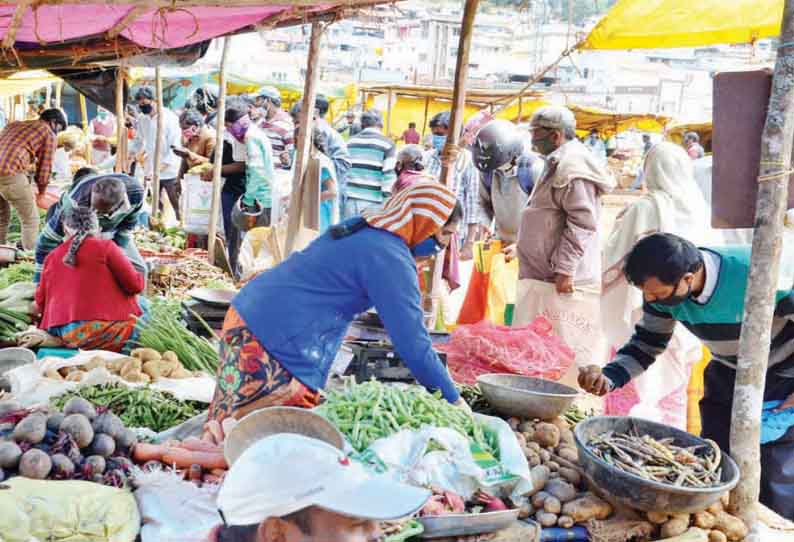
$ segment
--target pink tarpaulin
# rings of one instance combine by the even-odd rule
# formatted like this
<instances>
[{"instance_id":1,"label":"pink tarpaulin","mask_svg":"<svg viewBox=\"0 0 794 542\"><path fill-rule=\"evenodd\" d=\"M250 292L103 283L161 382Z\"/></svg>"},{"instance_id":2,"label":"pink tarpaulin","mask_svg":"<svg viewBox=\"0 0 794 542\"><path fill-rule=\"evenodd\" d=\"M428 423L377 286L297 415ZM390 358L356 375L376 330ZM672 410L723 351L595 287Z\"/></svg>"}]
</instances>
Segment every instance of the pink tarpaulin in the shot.
<instances>
[{"instance_id":1,"label":"pink tarpaulin","mask_svg":"<svg viewBox=\"0 0 794 542\"><path fill-rule=\"evenodd\" d=\"M127 26L120 35L139 45L148 48L173 48L189 45L234 32L278 14L295 8L289 5L257 7L196 7L155 9L144 11ZM41 5L34 9L28 8L16 33L15 42L55 44L60 42L101 35L109 31L134 8L122 5L111 6L99 4L89 5L66 4L62 5ZM16 5L0 3L0 39L4 38L11 24ZM322 10L334 7L334 3L315 6L314 10Z\"/></svg>"}]
</instances>

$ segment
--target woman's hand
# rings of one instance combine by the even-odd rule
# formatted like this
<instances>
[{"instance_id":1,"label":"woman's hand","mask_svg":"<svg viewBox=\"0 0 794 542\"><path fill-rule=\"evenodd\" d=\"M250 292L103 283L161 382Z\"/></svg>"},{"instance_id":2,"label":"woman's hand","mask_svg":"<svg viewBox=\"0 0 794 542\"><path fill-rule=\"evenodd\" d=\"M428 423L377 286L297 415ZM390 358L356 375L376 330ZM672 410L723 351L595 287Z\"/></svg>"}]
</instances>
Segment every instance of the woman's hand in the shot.
<instances>
[{"instance_id":1,"label":"woman's hand","mask_svg":"<svg viewBox=\"0 0 794 542\"><path fill-rule=\"evenodd\" d=\"M509 263L511 261L517 257L517 246L515 243L509 245L505 247L502 251L505 257L505 261Z\"/></svg>"},{"instance_id":2,"label":"woman's hand","mask_svg":"<svg viewBox=\"0 0 794 542\"><path fill-rule=\"evenodd\" d=\"M793 393L787 397L782 404L775 409L775 412L778 412L792 408L794 408L794 393Z\"/></svg>"},{"instance_id":3,"label":"woman's hand","mask_svg":"<svg viewBox=\"0 0 794 542\"><path fill-rule=\"evenodd\" d=\"M472 410L463 398L464 397L459 397L459 399L453 403L453 406L455 406L459 408L465 412L469 414L472 414Z\"/></svg>"}]
</instances>

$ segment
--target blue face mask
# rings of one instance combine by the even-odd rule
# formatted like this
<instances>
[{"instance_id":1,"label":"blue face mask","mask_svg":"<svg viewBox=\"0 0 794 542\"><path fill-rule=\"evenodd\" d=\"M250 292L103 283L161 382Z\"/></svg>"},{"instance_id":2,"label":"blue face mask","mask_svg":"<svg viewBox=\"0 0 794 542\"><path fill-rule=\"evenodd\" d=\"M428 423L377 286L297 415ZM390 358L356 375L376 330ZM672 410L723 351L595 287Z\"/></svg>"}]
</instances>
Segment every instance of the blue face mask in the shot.
<instances>
[{"instance_id":1,"label":"blue face mask","mask_svg":"<svg viewBox=\"0 0 794 542\"><path fill-rule=\"evenodd\" d=\"M443 249L443 247L436 239L434 235L410 249L414 257L429 257L435 255Z\"/></svg>"},{"instance_id":2,"label":"blue face mask","mask_svg":"<svg viewBox=\"0 0 794 542\"><path fill-rule=\"evenodd\" d=\"M437 150L440 154L442 152L448 136L440 135L435 135L435 133L432 137L432 142L433 148Z\"/></svg>"}]
</instances>

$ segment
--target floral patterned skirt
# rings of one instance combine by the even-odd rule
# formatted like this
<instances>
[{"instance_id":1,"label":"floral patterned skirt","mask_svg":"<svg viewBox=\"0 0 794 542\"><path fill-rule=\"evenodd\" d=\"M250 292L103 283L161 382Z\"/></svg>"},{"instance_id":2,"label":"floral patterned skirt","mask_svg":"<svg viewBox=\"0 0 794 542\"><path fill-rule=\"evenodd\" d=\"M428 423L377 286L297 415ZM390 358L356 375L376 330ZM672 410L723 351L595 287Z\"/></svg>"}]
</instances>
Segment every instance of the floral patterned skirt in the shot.
<instances>
[{"instance_id":1,"label":"floral patterned skirt","mask_svg":"<svg viewBox=\"0 0 794 542\"><path fill-rule=\"evenodd\" d=\"M80 321L65 325L53 327L47 330L49 334L61 339L65 348L89 350L103 350L115 352L126 352L131 348L136 337L136 318L132 317L126 321Z\"/></svg>"},{"instance_id":2,"label":"floral patterned skirt","mask_svg":"<svg viewBox=\"0 0 794 542\"><path fill-rule=\"evenodd\" d=\"M294 377L276 360L269 355L251 332L242 318L234 308L230 308L224 322L220 348L221 362L218 373L216 391L209 410L209 419L220 422L229 416L238 419L255 410L273 406L291 406L311 408L318 404L319 394L311 390Z\"/></svg>"}]
</instances>

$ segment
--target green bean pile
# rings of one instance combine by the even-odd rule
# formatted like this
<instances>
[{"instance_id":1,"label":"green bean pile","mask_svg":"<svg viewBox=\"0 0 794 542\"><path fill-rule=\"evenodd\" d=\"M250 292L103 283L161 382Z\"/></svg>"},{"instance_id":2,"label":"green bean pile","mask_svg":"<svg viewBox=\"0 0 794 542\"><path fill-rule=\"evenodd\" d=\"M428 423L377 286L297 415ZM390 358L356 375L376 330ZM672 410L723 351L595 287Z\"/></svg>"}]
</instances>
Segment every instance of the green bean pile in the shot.
<instances>
[{"instance_id":1,"label":"green bean pile","mask_svg":"<svg viewBox=\"0 0 794 542\"><path fill-rule=\"evenodd\" d=\"M431 395L423 388L417 386L401 387L385 385L373 380L362 384L357 384L347 381L343 390L326 392L326 401L318 407L317 411L337 427L357 451L363 451L374 441L394 434L403 429L418 429L425 425L452 428L464 435L498 459L499 453L496 435L476 421L471 415L445 401L439 393Z\"/></svg>"},{"instance_id":2,"label":"green bean pile","mask_svg":"<svg viewBox=\"0 0 794 542\"><path fill-rule=\"evenodd\" d=\"M147 318L139 318L137 326L139 333L137 344L143 347L151 348L160 352L173 351L188 371L202 371L212 376L216 374L219 361L219 355L217 350L207 339L198 336L189 330L181 320L179 304L156 300L152 305Z\"/></svg>"},{"instance_id":3,"label":"green bean pile","mask_svg":"<svg viewBox=\"0 0 794 542\"><path fill-rule=\"evenodd\" d=\"M105 407L118 416L127 428L148 428L155 432L160 432L180 424L204 411L208 405L195 401L182 401L168 393L146 387L129 388L110 384L105 385L85 386L56 397L52 401L53 406L61 411L68 400L75 396L83 397L97 407Z\"/></svg>"}]
</instances>

